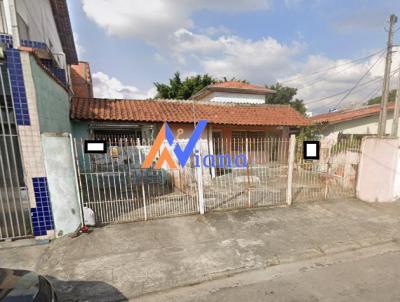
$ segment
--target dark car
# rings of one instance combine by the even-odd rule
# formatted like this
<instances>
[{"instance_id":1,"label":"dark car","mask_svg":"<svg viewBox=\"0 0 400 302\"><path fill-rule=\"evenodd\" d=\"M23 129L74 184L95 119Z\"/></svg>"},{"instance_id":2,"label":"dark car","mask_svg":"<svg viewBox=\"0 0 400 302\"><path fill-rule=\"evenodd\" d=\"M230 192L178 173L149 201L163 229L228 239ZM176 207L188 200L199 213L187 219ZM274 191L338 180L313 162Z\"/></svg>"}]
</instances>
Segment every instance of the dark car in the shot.
<instances>
[{"instance_id":1,"label":"dark car","mask_svg":"<svg viewBox=\"0 0 400 302\"><path fill-rule=\"evenodd\" d=\"M1 269L0 267L0 302L50 302L57 301L55 292L49 281L44 277L33 272L23 270Z\"/></svg>"}]
</instances>

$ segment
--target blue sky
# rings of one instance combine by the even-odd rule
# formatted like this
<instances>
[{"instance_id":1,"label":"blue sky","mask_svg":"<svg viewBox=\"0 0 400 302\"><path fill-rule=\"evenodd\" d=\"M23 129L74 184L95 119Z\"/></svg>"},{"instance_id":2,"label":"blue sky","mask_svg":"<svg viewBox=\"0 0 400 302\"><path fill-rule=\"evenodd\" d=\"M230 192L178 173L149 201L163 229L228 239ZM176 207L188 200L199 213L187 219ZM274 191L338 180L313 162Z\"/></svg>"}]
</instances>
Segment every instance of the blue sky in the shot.
<instances>
[{"instance_id":1,"label":"blue sky","mask_svg":"<svg viewBox=\"0 0 400 302\"><path fill-rule=\"evenodd\" d=\"M384 29L390 12L400 15L400 1L391 0L381 1L267 0L146 0L68 0L73 28L81 60L90 61L95 87L95 94L99 97L132 98L145 98L154 95L153 82L166 82L176 70L185 75L207 72L217 77L233 77L245 79L257 84L272 84L276 82L296 78L286 84L299 88L299 97L310 103L310 109L319 112L335 106L336 101L340 101L341 95L321 102L317 99L348 89L377 61L364 81L377 80L348 96L340 105L346 107L362 103L370 95L379 93L380 77L383 73L383 58L376 56L345 67L340 67L349 60L368 55L385 47L387 35ZM328 72L312 77L302 77L313 71L330 66L339 66ZM394 39L400 45L400 31ZM397 54L393 63L398 64Z\"/></svg>"}]
</instances>

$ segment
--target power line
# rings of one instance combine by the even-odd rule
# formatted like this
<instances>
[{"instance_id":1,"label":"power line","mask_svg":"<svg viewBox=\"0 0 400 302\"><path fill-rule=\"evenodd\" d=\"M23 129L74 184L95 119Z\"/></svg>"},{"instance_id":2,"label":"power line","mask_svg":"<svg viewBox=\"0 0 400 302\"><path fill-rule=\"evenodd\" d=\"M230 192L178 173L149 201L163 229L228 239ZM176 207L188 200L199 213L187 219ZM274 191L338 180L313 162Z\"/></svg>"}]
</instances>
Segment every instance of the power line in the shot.
<instances>
[{"instance_id":1,"label":"power line","mask_svg":"<svg viewBox=\"0 0 400 302\"><path fill-rule=\"evenodd\" d=\"M317 103L324 100L341 95L352 89L350 88L331 95L325 97L312 100L306 103L306 105L308 104ZM362 87L374 82L375 82L382 79L384 77L382 76L378 77L380 78L374 79L373 79L364 83L358 86L361 87Z\"/></svg>"},{"instance_id":2,"label":"power line","mask_svg":"<svg viewBox=\"0 0 400 302\"><path fill-rule=\"evenodd\" d=\"M338 96L349 91L351 88L334 94L326 97L325 97L318 99L316 99L310 102L308 102L304 105L307 105L311 103L317 103L319 102L333 97ZM357 87L359 88L353 91L358 91L359 89L360 88L368 85L382 80L383 78L383 76L378 77L380 78L373 79L362 84ZM397 72L400 70L400 68L395 69L397 70L392 71L390 77L392 78L395 74ZM335 101L332 101L323 106L317 107L317 109L320 108L328 106L329 106Z\"/></svg>"},{"instance_id":3,"label":"power line","mask_svg":"<svg viewBox=\"0 0 400 302\"><path fill-rule=\"evenodd\" d=\"M313 81L308 84L308 85L298 88L297 87L297 91L299 91L305 88L311 87L312 86L318 83L324 81L328 81L326 80L328 79L319 77L316 81ZM338 74L343 72L353 67L351 66L347 66L349 67L330 73L333 74ZM383 55L382 53L381 56Z\"/></svg>"},{"instance_id":4,"label":"power line","mask_svg":"<svg viewBox=\"0 0 400 302\"><path fill-rule=\"evenodd\" d=\"M339 101L335 107L337 107L347 98L362 81L369 73L372 69L382 58L382 57L383 52L378 58L368 69L356 83Z\"/></svg>"},{"instance_id":5,"label":"power line","mask_svg":"<svg viewBox=\"0 0 400 302\"><path fill-rule=\"evenodd\" d=\"M364 99L362 103L363 103L363 104L367 102L378 92L381 87L379 85L381 85L381 83L376 87L376 88L372 90L372 92L367 95Z\"/></svg>"},{"instance_id":6,"label":"power line","mask_svg":"<svg viewBox=\"0 0 400 302\"><path fill-rule=\"evenodd\" d=\"M307 77L324 72L337 68L348 65L353 64L356 62L364 60L379 54L385 51L385 49L384 49L379 50L379 51L364 57L356 59L353 60L339 65L333 65L327 68L315 71L308 74L300 75L284 81L281 81L280 84L288 83L300 78L303 78Z\"/></svg>"}]
</instances>

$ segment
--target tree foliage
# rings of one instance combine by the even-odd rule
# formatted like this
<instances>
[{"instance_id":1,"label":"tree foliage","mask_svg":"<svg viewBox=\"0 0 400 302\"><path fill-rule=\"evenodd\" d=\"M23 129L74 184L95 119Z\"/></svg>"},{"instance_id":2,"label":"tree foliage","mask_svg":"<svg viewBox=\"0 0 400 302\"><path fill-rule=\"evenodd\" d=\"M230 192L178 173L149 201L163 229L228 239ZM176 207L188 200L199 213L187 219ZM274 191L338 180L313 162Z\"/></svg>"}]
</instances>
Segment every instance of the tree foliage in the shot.
<instances>
[{"instance_id":1,"label":"tree foliage","mask_svg":"<svg viewBox=\"0 0 400 302\"><path fill-rule=\"evenodd\" d=\"M176 72L173 77L169 80L169 84L165 84L156 82L154 84L157 90L157 98L186 100L208 85L219 82L236 81L245 83L249 83L247 80L223 77L221 81L207 74L188 77L182 80L179 72ZM305 115L306 109L303 100L296 98L297 88L286 87L278 83L274 85L266 86L268 88L275 90L275 94L266 95L265 102L267 104L288 104L301 113Z\"/></svg>"},{"instance_id":2,"label":"tree foliage","mask_svg":"<svg viewBox=\"0 0 400 302\"><path fill-rule=\"evenodd\" d=\"M157 91L157 98L172 99L177 99L186 100L199 91L205 87L209 85L217 82L217 80L207 74L188 77L182 80L179 72L176 72L173 77L169 80L169 84L157 83L159 82L153 83L156 87Z\"/></svg>"},{"instance_id":3,"label":"tree foliage","mask_svg":"<svg viewBox=\"0 0 400 302\"><path fill-rule=\"evenodd\" d=\"M205 87L211 84L219 82L238 81L244 83L248 83L248 81L239 79L223 77L222 80L218 80L215 78L207 74L188 77L182 80L179 72L176 72L173 77L169 80L169 84L157 83L159 82L154 83L157 90L156 98L171 99L175 99L186 100L198 92Z\"/></svg>"},{"instance_id":4,"label":"tree foliage","mask_svg":"<svg viewBox=\"0 0 400 302\"><path fill-rule=\"evenodd\" d=\"M370 105L377 104L381 103L381 100L382 96L380 96L372 98L367 101L367 105ZM389 98L388 100L389 102L393 102L395 101L396 91L394 88L393 90L391 90L389 94Z\"/></svg>"},{"instance_id":5,"label":"tree foliage","mask_svg":"<svg viewBox=\"0 0 400 302\"><path fill-rule=\"evenodd\" d=\"M305 114L307 109L302 99L294 98L297 93L297 89L291 87L283 86L279 83L274 84L276 85L269 85L271 86L266 85L266 88L272 89L276 91L276 93L274 94L267 95L265 99L265 103L268 104L287 104L291 106L302 114Z\"/></svg>"}]
</instances>

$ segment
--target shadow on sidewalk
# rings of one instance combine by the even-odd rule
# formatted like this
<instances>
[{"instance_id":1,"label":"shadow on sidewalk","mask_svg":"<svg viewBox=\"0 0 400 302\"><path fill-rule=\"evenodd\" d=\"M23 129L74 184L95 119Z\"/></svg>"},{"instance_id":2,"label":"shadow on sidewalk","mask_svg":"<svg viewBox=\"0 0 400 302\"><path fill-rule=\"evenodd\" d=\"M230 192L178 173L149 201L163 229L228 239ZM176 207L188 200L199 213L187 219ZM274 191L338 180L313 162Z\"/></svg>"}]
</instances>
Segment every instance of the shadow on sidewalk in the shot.
<instances>
[{"instance_id":1,"label":"shadow on sidewalk","mask_svg":"<svg viewBox=\"0 0 400 302\"><path fill-rule=\"evenodd\" d=\"M107 283L100 281L66 281L60 280L54 277L46 275L46 277L51 283L54 287L57 294L58 302L70 302L87 301L106 302L128 301L128 298L123 295L120 291L111 285Z\"/></svg>"}]
</instances>

